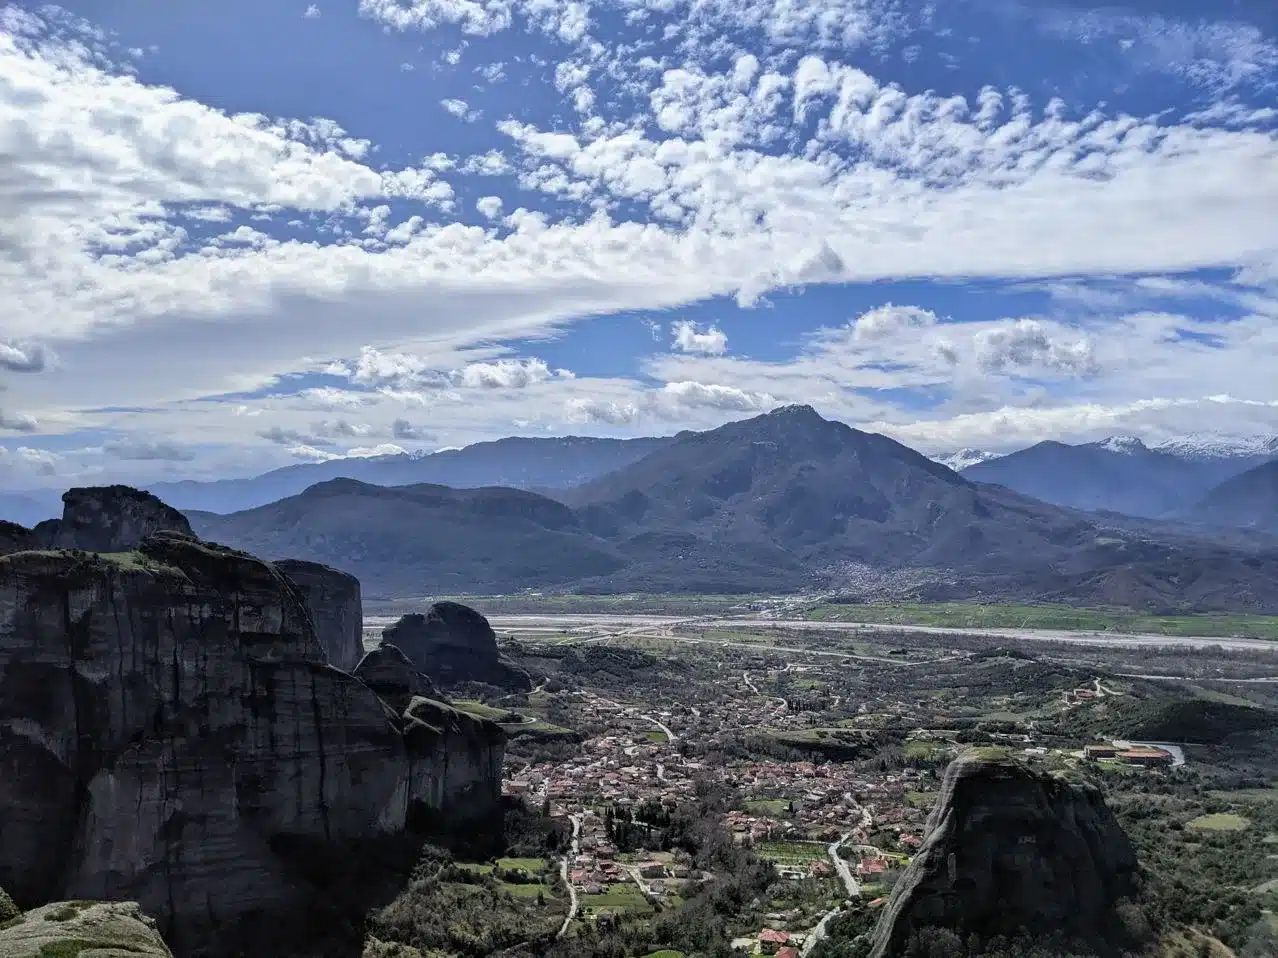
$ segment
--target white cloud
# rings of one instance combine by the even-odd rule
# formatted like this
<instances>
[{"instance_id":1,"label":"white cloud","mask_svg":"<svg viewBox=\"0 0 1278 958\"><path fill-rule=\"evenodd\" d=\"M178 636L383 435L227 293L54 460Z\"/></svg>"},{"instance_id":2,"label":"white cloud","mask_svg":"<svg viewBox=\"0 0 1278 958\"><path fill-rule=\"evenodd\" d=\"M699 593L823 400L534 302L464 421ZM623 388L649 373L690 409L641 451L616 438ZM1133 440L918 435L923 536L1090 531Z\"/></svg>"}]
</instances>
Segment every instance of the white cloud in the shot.
<instances>
[{"instance_id":1,"label":"white cloud","mask_svg":"<svg viewBox=\"0 0 1278 958\"><path fill-rule=\"evenodd\" d=\"M491 363L483 362L473 363L453 372L450 377L455 384L467 388L498 389L522 389L534 383L549 380L552 376L564 374L563 370L551 371L544 361L537 359L518 360L514 359L504 359Z\"/></svg>"},{"instance_id":2,"label":"white cloud","mask_svg":"<svg viewBox=\"0 0 1278 958\"><path fill-rule=\"evenodd\" d=\"M440 105L451 115L466 122L473 122L479 119L482 114L479 110L473 110L465 100L454 98L448 98L440 101Z\"/></svg>"},{"instance_id":3,"label":"white cloud","mask_svg":"<svg viewBox=\"0 0 1278 958\"><path fill-rule=\"evenodd\" d=\"M19 413L6 413L4 409L0 408L0 431L8 431L29 433L35 431L38 427L38 421L31 416Z\"/></svg>"},{"instance_id":4,"label":"white cloud","mask_svg":"<svg viewBox=\"0 0 1278 958\"><path fill-rule=\"evenodd\" d=\"M404 418L398 418L393 421L392 428L392 436L396 439L410 441L432 441L436 438L434 433L423 427L414 424Z\"/></svg>"},{"instance_id":5,"label":"white cloud","mask_svg":"<svg viewBox=\"0 0 1278 958\"><path fill-rule=\"evenodd\" d=\"M1059 370L1079 375L1095 372L1096 364L1093 345L1085 337L1066 341L1053 336L1048 326L1036 320L1022 319L1008 326L980 331L975 338L977 364L987 372L1002 372L1012 369L1031 371L1035 369Z\"/></svg>"},{"instance_id":6,"label":"white cloud","mask_svg":"<svg viewBox=\"0 0 1278 958\"><path fill-rule=\"evenodd\" d=\"M673 347L681 352L708 355L722 355L727 349L727 335L713 325L701 333L693 322L685 320L672 324Z\"/></svg>"},{"instance_id":7,"label":"white cloud","mask_svg":"<svg viewBox=\"0 0 1278 958\"><path fill-rule=\"evenodd\" d=\"M929 310L911 306L899 307L888 304L863 314L854 321L852 325L854 339L861 341L885 339L898 336L912 330L917 330L936 325L937 316Z\"/></svg>"},{"instance_id":8,"label":"white cloud","mask_svg":"<svg viewBox=\"0 0 1278 958\"><path fill-rule=\"evenodd\" d=\"M21 373L42 371L46 364L46 353L39 345L32 343L24 344L0 340L0 370Z\"/></svg>"},{"instance_id":9,"label":"white cloud","mask_svg":"<svg viewBox=\"0 0 1278 958\"><path fill-rule=\"evenodd\" d=\"M303 18L308 19L318 19L321 15L320 8L314 4L310 4L305 10L303 14Z\"/></svg>"},{"instance_id":10,"label":"white cloud","mask_svg":"<svg viewBox=\"0 0 1278 958\"><path fill-rule=\"evenodd\" d=\"M482 197L476 201L476 209L480 214L489 219L497 219L501 214L503 206L503 202L500 197L490 195Z\"/></svg>"},{"instance_id":11,"label":"white cloud","mask_svg":"<svg viewBox=\"0 0 1278 958\"><path fill-rule=\"evenodd\" d=\"M125 460L150 461L190 462L196 457L193 451L179 444L167 441L133 440L113 440L103 443L102 448L105 453L116 458Z\"/></svg>"}]
</instances>

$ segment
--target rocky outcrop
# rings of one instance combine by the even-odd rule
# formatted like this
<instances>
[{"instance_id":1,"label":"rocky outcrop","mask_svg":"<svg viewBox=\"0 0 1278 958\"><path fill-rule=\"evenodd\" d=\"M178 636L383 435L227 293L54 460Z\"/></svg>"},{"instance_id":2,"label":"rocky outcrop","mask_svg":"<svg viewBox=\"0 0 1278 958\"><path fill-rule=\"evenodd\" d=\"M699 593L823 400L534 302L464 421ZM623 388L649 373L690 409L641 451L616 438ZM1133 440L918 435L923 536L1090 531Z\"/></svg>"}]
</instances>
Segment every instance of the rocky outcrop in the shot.
<instances>
[{"instance_id":1,"label":"rocky outcrop","mask_svg":"<svg viewBox=\"0 0 1278 958\"><path fill-rule=\"evenodd\" d=\"M39 541L33 531L21 525L0 519L0 556L22 551L40 548Z\"/></svg>"},{"instance_id":2,"label":"rocky outcrop","mask_svg":"<svg viewBox=\"0 0 1278 958\"><path fill-rule=\"evenodd\" d=\"M429 677L418 671L404 653L396 646L384 644L364 655L352 673L367 685L397 714L402 716L408 709L414 698L421 697L438 700L440 696Z\"/></svg>"},{"instance_id":3,"label":"rocky outcrop","mask_svg":"<svg viewBox=\"0 0 1278 958\"><path fill-rule=\"evenodd\" d=\"M978 751L957 758L946 771L939 798L930 816L924 844L895 887L874 932L872 958L892 958L903 953L910 937L933 925L961 935L976 934L986 940L999 933L1012 938L1025 929L1034 934L1054 932L1086 943L1102 956L1122 951L1111 939L1120 936L1114 911L1121 901L1137 894L1137 862L1131 843L1096 789L1071 783L994 754Z\"/></svg>"},{"instance_id":4,"label":"rocky outcrop","mask_svg":"<svg viewBox=\"0 0 1278 958\"><path fill-rule=\"evenodd\" d=\"M38 524L35 531L44 548L77 549L98 552L122 552L135 549L145 537L159 531L171 531L191 536L192 530L185 516L149 493L125 485L73 488L62 495L63 513L61 520L47 520Z\"/></svg>"},{"instance_id":5,"label":"rocky outcrop","mask_svg":"<svg viewBox=\"0 0 1278 958\"><path fill-rule=\"evenodd\" d=\"M21 913L12 899L4 889L0 887L0 924L7 922L19 916Z\"/></svg>"},{"instance_id":6,"label":"rocky outcrop","mask_svg":"<svg viewBox=\"0 0 1278 958\"><path fill-rule=\"evenodd\" d=\"M48 904L28 912L19 920L0 928L0 958L45 958L52 955L60 956L81 955L101 958L174 958L159 933L154 920L144 914L137 903L72 901Z\"/></svg>"},{"instance_id":7,"label":"rocky outcrop","mask_svg":"<svg viewBox=\"0 0 1278 958\"><path fill-rule=\"evenodd\" d=\"M363 656L362 634L363 614L359 579L321 563L290 559L277 561L273 564L301 589L312 618L317 636L330 664L347 672L353 670Z\"/></svg>"},{"instance_id":8,"label":"rocky outcrop","mask_svg":"<svg viewBox=\"0 0 1278 958\"><path fill-rule=\"evenodd\" d=\"M496 636L487 619L474 609L456 602L442 601L432 605L427 614L414 613L402 616L397 622L383 630L383 644L395 645L405 653L417 669L431 678L437 685L446 688L467 682L476 682L524 692L533 687L527 673L501 657L496 644Z\"/></svg>"},{"instance_id":9,"label":"rocky outcrop","mask_svg":"<svg viewBox=\"0 0 1278 958\"><path fill-rule=\"evenodd\" d=\"M298 589L275 567L246 554L163 531L144 539L137 550L123 553L22 552L0 558L0 881L22 906L58 899L138 900L181 955L225 952L229 935L209 930L255 921L271 929L289 916L333 913L332 901L317 902L318 885L355 870L361 853L404 838L414 820L486 821L498 813L503 736L498 726L434 703L396 714L360 679L328 665Z\"/></svg>"}]
</instances>

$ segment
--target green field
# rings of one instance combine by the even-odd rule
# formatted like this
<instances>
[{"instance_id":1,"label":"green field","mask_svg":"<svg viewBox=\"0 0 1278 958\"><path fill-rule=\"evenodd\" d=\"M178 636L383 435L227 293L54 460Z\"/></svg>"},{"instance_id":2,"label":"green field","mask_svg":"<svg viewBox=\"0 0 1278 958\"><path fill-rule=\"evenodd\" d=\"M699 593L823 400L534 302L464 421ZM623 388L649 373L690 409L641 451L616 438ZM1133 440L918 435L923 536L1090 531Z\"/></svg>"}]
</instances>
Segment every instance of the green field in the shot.
<instances>
[{"instance_id":1,"label":"green field","mask_svg":"<svg viewBox=\"0 0 1278 958\"><path fill-rule=\"evenodd\" d=\"M1208 831L1241 831L1247 829L1251 824L1249 820L1239 815L1228 813L1215 813L1201 816L1189 822L1188 827L1199 830Z\"/></svg>"},{"instance_id":2,"label":"green field","mask_svg":"<svg viewBox=\"0 0 1278 958\"><path fill-rule=\"evenodd\" d=\"M910 759L929 760L937 758L948 753L949 749L944 743L916 739L905 742L902 749L903 758Z\"/></svg>"},{"instance_id":3,"label":"green field","mask_svg":"<svg viewBox=\"0 0 1278 958\"><path fill-rule=\"evenodd\" d=\"M655 744L665 744L669 739L663 731L654 729L655 730L649 730L644 733L646 738Z\"/></svg>"},{"instance_id":4,"label":"green field","mask_svg":"<svg viewBox=\"0 0 1278 958\"><path fill-rule=\"evenodd\" d=\"M825 604L806 612L808 618L818 620L962 628L1024 628L1073 631L1101 631L1192 636L1250 637L1278 639L1278 616L1207 614L1158 616L1117 609L1083 609L1060 605L984 605L955 602L930 604L904 603L877 603L861 605Z\"/></svg>"},{"instance_id":5,"label":"green field","mask_svg":"<svg viewBox=\"0 0 1278 958\"><path fill-rule=\"evenodd\" d=\"M511 714L506 710L493 707L477 701L469 700L459 700L452 703L453 707L460 711L495 721L503 721Z\"/></svg>"},{"instance_id":6,"label":"green field","mask_svg":"<svg viewBox=\"0 0 1278 958\"><path fill-rule=\"evenodd\" d=\"M507 870L522 870L534 874L549 868L546 859L536 858L517 858L500 858L497 863L500 868Z\"/></svg>"},{"instance_id":7,"label":"green field","mask_svg":"<svg viewBox=\"0 0 1278 958\"><path fill-rule=\"evenodd\" d=\"M603 894L582 896L581 905L587 915L611 914L623 912L636 915L647 915L652 913L654 909L638 888L632 883L610 885Z\"/></svg>"},{"instance_id":8,"label":"green field","mask_svg":"<svg viewBox=\"0 0 1278 958\"><path fill-rule=\"evenodd\" d=\"M828 858L827 846L814 842L760 842L756 847L759 857L784 864L801 864Z\"/></svg>"},{"instance_id":9,"label":"green field","mask_svg":"<svg viewBox=\"0 0 1278 958\"><path fill-rule=\"evenodd\" d=\"M788 816L790 801L783 799L761 799L748 799L744 803L745 810L760 815L775 817Z\"/></svg>"}]
</instances>

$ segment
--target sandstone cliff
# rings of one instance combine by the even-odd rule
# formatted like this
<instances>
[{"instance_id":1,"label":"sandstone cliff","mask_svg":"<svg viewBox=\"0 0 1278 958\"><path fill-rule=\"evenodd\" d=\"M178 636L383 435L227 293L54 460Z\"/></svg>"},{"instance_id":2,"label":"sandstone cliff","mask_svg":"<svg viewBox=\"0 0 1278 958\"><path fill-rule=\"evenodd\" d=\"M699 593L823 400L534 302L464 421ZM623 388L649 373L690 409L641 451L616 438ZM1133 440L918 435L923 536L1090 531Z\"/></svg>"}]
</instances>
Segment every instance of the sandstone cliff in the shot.
<instances>
[{"instance_id":1,"label":"sandstone cliff","mask_svg":"<svg viewBox=\"0 0 1278 958\"><path fill-rule=\"evenodd\" d=\"M963 935L1015 935L1024 929L1035 935L1054 932L1080 940L1102 955L1121 952L1114 910L1121 900L1137 894L1137 860L1128 838L1096 790L1035 771L1016 761L969 752L949 766L921 848L895 887L875 929L872 958L891 958L902 953L911 935L935 925Z\"/></svg>"},{"instance_id":2,"label":"sandstone cliff","mask_svg":"<svg viewBox=\"0 0 1278 958\"><path fill-rule=\"evenodd\" d=\"M82 955L86 958L171 958L172 954L158 932L155 921L143 914L136 902L103 903L75 901L49 904L26 913L20 919L0 927L0 958L47 958L51 956Z\"/></svg>"},{"instance_id":3,"label":"sandstone cliff","mask_svg":"<svg viewBox=\"0 0 1278 958\"><path fill-rule=\"evenodd\" d=\"M301 560L280 560L273 564L300 588L312 617L317 636L330 664L347 672L352 671L363 657L362 635L363 613L359 580L353 576L322 564Z\"/></svg>"},{"instance_id":4,"label":"sandstone cliff","mask_svg":"<svg viewBox=\"0 0 1278 958\"><path fill-rule=\"evenodd\" d=\"M23 905L64 898L137 901L156 918L178 954L217 953L229 938L208 930L253 920L270 928L289 917L326 914L315 881L355 868L360 851L403 836L414 819L486 820L498 812L503 735L497 726L433 703L395 713L355 676L328 666L299 591L277 568L248 555L165 531L145 538L136 551L111 554L23 552L0 558L0 804L0 883ZM123 528L108 517L101 528Z\"/></svg>"},{"instance_id":5,"label":"sandstone cliff","mask_svg":"<svg viewBox=\"0 0 1278 958\"><path fill-rule=\"evenodd\" d=\"M135 549L145 536L160 531L172 531L191 536L192 530L186 517L151 494L128 486L115 486L73 488L63 494L63 517L59 520L47 520L38 524L34 532L44 548L77 549L98 552L121 552Z\"/></svg>"},{"instance_id":6,"label":"sandstone cliff","mask_svg":"<svg viewBox=\"0 0 1278 958\"><path fill-rule=\"evenodd\" d=\"M470 607L451 601L434 603L426 614L414 613L402 616L397 622L383 630L383 644L395 645L406 654L416 668L444 688L468 682L475 682L520 691L531 690L532 684L527 673L501 657L497 647L495 633L484 616Z\"/></svg>"}]
</instances>

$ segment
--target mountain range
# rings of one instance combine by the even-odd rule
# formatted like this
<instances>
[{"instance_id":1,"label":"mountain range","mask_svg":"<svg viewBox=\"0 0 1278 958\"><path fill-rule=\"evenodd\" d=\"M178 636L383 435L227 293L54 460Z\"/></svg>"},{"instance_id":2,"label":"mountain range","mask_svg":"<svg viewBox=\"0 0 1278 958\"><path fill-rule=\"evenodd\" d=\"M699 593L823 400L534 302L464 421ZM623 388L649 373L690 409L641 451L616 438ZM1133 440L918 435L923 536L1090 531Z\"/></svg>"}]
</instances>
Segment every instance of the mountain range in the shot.
<instances>
[{"instance_id":1,"label":"mountain range","mask_svg":"<svg viewBox=\"0 0 1278 958\"><path fill-rule=\"evenodd\" d=\"M879 598L882 569L907 572L895 592L918 598L1036 599L1159 609L1278 610L1271 583L1278 577L1278 539L1228 545L1155 523L1107 522L1104 517L1044 503L1002 486L978 483L886 437L823 419L811 408L798 405L701 433L682 432L636 460L580 485L548 494L505 488L459 489L430 484L382 487L348 479L329 480L275 503L228 515L188 511L197 534L271 558L289 556L323 562L359 576L369 597L400 598L443 592L503 592L546 588L593 592L785 592L817 587Z\"/></svg>"}]
</instances>

